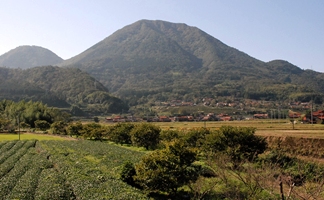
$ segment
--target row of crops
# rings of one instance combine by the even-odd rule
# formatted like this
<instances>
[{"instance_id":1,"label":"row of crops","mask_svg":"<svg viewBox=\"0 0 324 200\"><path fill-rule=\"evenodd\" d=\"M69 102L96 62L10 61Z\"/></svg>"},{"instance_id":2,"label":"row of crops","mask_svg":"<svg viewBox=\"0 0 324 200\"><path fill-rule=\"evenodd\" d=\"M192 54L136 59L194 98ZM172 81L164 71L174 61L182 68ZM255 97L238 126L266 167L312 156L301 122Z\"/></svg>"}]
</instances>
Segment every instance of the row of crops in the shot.
<instances>
[{"instance_id":1,"label":"row of crops","mask_svg":"<svg viewBox=\"0 0 324 200\"><path fill-rule=\"evenodd\" d=\"M119 172L121 167L125 161L137 162L142 157L143 153L129 150L113 145L105 143L86 141L6 141L0 143L0 199L146 199L145 195L141 192L123 182L119 178Z\"/></svg>"}]
</instances>

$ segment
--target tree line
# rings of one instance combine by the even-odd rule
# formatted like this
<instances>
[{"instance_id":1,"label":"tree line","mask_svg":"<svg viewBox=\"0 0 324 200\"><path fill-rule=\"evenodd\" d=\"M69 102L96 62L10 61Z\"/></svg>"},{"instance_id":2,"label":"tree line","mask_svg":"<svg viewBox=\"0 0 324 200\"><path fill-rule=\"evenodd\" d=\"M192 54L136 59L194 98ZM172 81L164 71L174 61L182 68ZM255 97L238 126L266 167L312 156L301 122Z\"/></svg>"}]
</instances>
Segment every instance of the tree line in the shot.
<instances>
[{"instance_id":1,"label":"tree line","mask_svg":"<svg viewBox=\"0 0 324 200\"><path fill-rule=\"evenodd\" d=\"M2 100L0 103L0 130L5 131L14 132L18 128L31 129L37 128L42 130L46 130L52 124L55 122L62 121L66 122L70 121L70 116L67 112L63 112L58 109L52 107L48 107L47 105L40 102L28 101L29 102L23 101L16 102L9 100Z\"/></svg>"}]
</instances>

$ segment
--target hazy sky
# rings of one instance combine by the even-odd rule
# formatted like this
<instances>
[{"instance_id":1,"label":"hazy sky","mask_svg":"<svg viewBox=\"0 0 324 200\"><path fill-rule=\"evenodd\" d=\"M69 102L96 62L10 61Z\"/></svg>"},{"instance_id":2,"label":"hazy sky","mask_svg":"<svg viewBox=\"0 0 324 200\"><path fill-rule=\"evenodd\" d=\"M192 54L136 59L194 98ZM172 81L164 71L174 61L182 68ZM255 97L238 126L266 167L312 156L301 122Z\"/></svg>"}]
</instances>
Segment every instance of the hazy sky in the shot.
<instances>
[{"instance_id":1,"label":"hazy sky","mask_svg":"<svg viewBox=\"0 0 324 200\"><path fill-rule=\"evenodd\" d=\"M303 69L312 69L316 71L324 72L324 0L318 0L181 0L0 0L0 55L22 45L35 45L49 49L65 60L82 52L110 35L118 29L142 19L161 20L178 23L184 23L188 25L197 27L228 45L246 53L253 57L266 62L276 59L286 60Z\"/></svg>"}]
</instances>

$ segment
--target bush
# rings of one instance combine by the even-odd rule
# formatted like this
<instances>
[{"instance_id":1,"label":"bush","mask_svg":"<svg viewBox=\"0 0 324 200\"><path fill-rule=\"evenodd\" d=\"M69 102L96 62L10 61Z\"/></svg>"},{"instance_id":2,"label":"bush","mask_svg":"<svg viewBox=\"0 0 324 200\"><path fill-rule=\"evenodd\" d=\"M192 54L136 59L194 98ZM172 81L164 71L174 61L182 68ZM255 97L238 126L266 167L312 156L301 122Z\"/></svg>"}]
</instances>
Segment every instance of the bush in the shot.
<instances>
[{"instance_id":1,"label":"bush","mask_svg":"<svg viewBox=\"0 0 324 200\"><path fill-rule=\"evenodd\" d=\"M196 153L186 146L184 142L180 141L175 141L168 144L165 149L160 150L156 150L150 154L144 156L140 162L135 167L136 171L136 175L134 177L135 181L142 187L149 192L166 192L170 194L176 194L178 188L183 186L187 184L191 181L195 181L199 175L197 170L192 164L196 159Z\"/></svg>"},{"instance_id":2,"label":"bush","mask_svg":"<svg viewBox=\"0 0 324 200\"><path fill-rule=\"evenodd\" d=\"M205 139L206 135L210 134L210 133L209 129L203 128L195 128L193 129L192 129L187 133L184 135L184 139L188 144L191 147L198 147L198 148L202 146L205 141Z\"/></svg>"},{"instance_id":3,"label":"bush","mask_svg":"<svg viewBox=\"0 0 324 200\"><path fill-rule=\"evenodd\" d=\"M44 131L50 128L50 125L47 121L43 120L37 120L33 123L35 124L35 128L39 128L37 129Z\"/></svg>"},{"instance_id":4,"label":"bush","mask_svg":"<svg viewBox=\"0 0 324 200\"><path fill-rule=\"evenodd\" d=\"M136 146L143 147L147 149L153 149L156 147L160 140L160 133L161 129L157 126L147 123L143 123L134 127L131 132L131 136L132 144Z\"/></svg>"},{"instance_id":5,"label":"bush","mask_svg":"<svg viewBox=\"0 0 324 200\"><path fill-rule=\"evenodd\" d=\"M58 122L53 122L55 123L51 124L50 128L51 128L53 134L57 134L66 135L67 133L67 129L66 131L67 126L68 126L66 122L60 121L56 121Z\"/></svg>"},{"instance_id":6,"label":"bush","mask_svg":"<svg viewBox=\"0 0 324 200\"><path fill-rule=\"evenodd\" d=\"M160 139L163 141L170 142L175 139L178 139L179 137L179 132L175 130L164 130L162 131L161 131L160 135Z\"/></svg>"},{"instance_id":7,"label":"bush","mask_svg":"<svg viewBox=\"0 0 324 200\"><path fill-rule=\"evenodd\" d=\"M88 123L90 124L83 125L82 132L83 133L81 133L83 137L89 139L98 140L102 141L103 139L104 132L106 131L104 127L97 123Z\"/></svg>"},{"instance_id":8,"label":"bush","mask_svg":"<svg viewBox=\"0 0 324 200\"><path fill-rule=\"evenodd\" d=\"M135 168L132 162L128 161L127 161L123 164L120 174L120 179L124 182L125 182L130 185L132 186L136 186L133 176L137 175L136 174Z\"/></svg>"},{"instance_id":9,"label":"bush","mask_svg":"<svg viewBox=\"0 0 324 200\"><path fill-rule=\"evenodd\" d=\"M77 123L72 123L68 125L67 130L68 135L73 136L74 136L78 137L82 135L83 126L81 122L75 122Z\"/></svg>"},{"instance_id":10,"label":"bush","mask_svg":"<svg viewBox=\"0 0 324 200\"><path fill-rule=\"evenodd\" d=\"M267 144L264 138L255 135L255 128L246 127L242 127L222 126L219 130L213 133L206 136L204 147L205 151L222 152L228 155L234 161L240 161L244 159L252 160L265 151L267 147Z\"/></svg>"},{"instance_id":11,"label":"bush","mask_svg":"<svg viewBox=\"0 0 324 200\"><path fill-rule=\"evenodd\" d=\"M108 138L112 141L119 144L130 144L132 143L131 136L130 132L131 132L135 125L130 123L119 123L114 126L110 127L109 133L108 134Z\"/></svg>"}]
</instances>

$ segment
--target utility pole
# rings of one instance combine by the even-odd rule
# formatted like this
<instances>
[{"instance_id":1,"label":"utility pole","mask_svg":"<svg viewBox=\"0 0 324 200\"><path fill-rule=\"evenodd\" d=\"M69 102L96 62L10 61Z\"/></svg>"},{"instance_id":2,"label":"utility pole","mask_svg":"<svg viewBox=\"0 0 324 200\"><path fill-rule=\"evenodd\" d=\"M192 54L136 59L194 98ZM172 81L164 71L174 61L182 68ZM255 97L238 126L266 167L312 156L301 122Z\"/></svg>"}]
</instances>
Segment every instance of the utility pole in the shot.
<instances>
[{"instance_id":1,"label":"utility pole","mask_svg":"<svg viewBox=\"0 0 324 200\"><path fill-rule=\"evenodd\" d=\"M311 123L313 126L313 97L312 95L311 106Z\"/></svg>"},{"instance_id":2,"label":"utility pole","mask_svg":"<svg viewBox=\"0 0 324 200\"><path fill-rule=\"evenodd\" d=\"M20 140L20 114L18 114L18 121L17 119L18 123L18 140Z\"/></svg>"}]
</instances>

